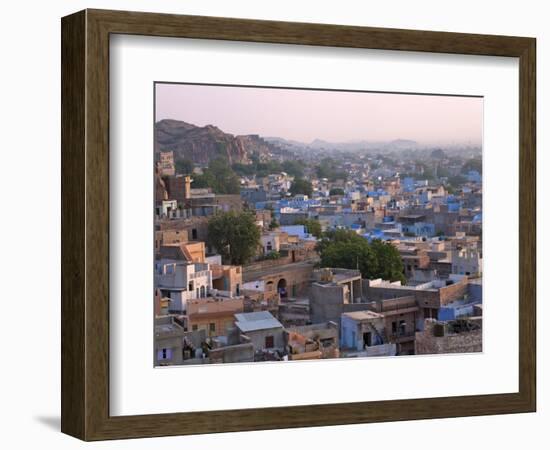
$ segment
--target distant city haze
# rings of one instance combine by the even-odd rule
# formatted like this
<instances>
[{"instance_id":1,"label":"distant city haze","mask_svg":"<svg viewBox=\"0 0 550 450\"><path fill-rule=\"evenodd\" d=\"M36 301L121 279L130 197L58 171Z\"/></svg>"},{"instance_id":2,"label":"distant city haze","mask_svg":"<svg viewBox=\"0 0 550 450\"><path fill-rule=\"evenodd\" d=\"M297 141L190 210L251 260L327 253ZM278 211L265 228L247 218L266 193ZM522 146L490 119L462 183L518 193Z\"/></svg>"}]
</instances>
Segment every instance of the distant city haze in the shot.
<instances>
[{"instance_id":1,"label":"distant city haze","mask_svg":"<svg viewBox=\"0 0 550 450\"><path fill-rule=\"evenodd\" d=\"M411 139L421 144L456 145L482 145L483 98L467 97L311 90L172 84L156 84L156 120L169 119L181 120L199 126L214 125L224 131L235 135L258 134L265 137L276 137L308 143L316 139L332 142L371 141L389 141L397 139Z\"/></svg>"}]
</instances>

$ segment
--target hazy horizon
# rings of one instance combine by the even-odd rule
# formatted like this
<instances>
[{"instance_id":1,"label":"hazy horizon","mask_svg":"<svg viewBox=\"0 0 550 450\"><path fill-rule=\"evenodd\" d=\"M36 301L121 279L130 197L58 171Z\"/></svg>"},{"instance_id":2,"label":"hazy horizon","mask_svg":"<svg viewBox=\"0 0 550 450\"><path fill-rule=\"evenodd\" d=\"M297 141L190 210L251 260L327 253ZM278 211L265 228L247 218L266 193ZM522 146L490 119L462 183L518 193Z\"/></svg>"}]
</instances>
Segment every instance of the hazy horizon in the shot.
<instances>
[{"instance_id":1,"label":"hazy horizon","mask_svg":"<svg viewBox=\"0 0 550 450\"><path fill-rule=\"evenodd\" d=\"M156 88L156 120L169 119L185 121L198 126L214 125L224 131L235 135L258 134L265 137L275 137L309 143L317 139L329 142L340 143L358 141L388 141L400 139L414 140L421 144L451 144L482 145L483 98L434 95L289 89L157 83Z\"/></svg>"}]
</instances>

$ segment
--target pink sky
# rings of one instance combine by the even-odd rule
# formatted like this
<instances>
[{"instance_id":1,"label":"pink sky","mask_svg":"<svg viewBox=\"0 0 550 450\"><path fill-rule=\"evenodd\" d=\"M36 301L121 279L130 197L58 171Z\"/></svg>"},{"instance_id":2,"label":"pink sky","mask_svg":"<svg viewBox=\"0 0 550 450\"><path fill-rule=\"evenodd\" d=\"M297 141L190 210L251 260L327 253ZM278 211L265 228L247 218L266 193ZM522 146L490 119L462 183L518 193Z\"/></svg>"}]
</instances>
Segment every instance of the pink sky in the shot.
<instances>
[{"instance_id":1,"label":"pink sky","mask_svg":"<svg viewBox=\"0 0 550 450\"><path fill-rule=\"evenodd\" d=\"M480 145L482 140L483 98L470 97L329 91L173 84L156 84L156 121L167 118L185 121L200 126L211 124L231 134L256 134L308 142L317 139L335 142L343 142L357 140L374 140L411 139L423 143L464 143Z\"/></svg>"}]
</instances>

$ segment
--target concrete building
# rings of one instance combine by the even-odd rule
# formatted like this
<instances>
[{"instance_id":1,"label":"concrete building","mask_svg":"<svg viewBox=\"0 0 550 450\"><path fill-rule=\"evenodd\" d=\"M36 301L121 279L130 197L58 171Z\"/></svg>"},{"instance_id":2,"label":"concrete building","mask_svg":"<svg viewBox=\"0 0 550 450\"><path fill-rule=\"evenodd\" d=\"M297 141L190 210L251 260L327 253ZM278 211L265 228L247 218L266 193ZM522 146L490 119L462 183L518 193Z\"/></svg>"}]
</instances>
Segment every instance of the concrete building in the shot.
<instances>
[{"instance_id":1,"label":"concrete building","mask_svg":"<svg viewBox=\"0 0 550 450\"><path fill-rule=\"evenodd\" d=\"M156 209L156 214L161 217L170 217L176 212L178 208L178 204L176 200L163 200L159 202L158 201L157 211Z\"/></svg>"},{"instance_id":2,"label":"concrete building","mask_svg":"<svg viewBox=\"0 0 550 450\"><path fill-rule=\"evenodd\" d=\"M155 262L155 286L160 290L162 297L170 298L171 302L170 307L170 312L185 314L187 309L187 301L193 299L207 297L212 288L212 273L209 268L209 264L167 259L163 259Z\"/></svg>"},{"instance_id":3,"label":"concrete building","mask_svg":"<svg viewBox=\"0 0 550 450\"><path fill-rule=\"evenodd\" d=\"M206 334L204 330L194 331L186 331L182 325L176 321L173 316L163 316L155 318L154 364L163 366L170 365L195 364L202 363L202 352L201 348L206 339Z\"/></svg>"},{"instance_id":4,"label":"concrete building","mask_svg":"<svg viewBox=\"0 0 550 450\"><path fill-rule=\"evenodd\" d=\"M218 336L225 336L235 327L234 320L234 314L243 312L244 306L243 297L234 298L224 297L209 297L205 298L196 298L187 301L187 328L193 331L200 330L204 330L207 336L211 337Z\"/></svg>"},{"instance_id":5,"label":"concrete building","mask_svg":"<svg viewBox=\"0 0 550 450\"><path fill-rule=\"evenodd\" d=\"M222 363L231 363L254 362L254 353L255 355L254 347L250 342L236 344L218 347L209 350L209 363L213 364Z\"/></svg>"},{"instance_id":6,"label":"concrete building","mask_svg":"<svg viewBox=\"0 0 550 450\"><path fill-rule=\"evenodd\" d=\"M267 255L271 253L280 251L280 237L279 232L271 232L267 233L263 233L260 239L262 251L262 255Z\"/></svg>"},{"instance_id":7,"label":"concrete building","mask_svg":"<svg viewBox=\"0 0 550 450\"><path fill-rule=\"evenodd\" d=\"M439 309L447 304L465 297L468 293L468 277L464 275L455 275L451 274L448 279L439 279L420 284L412 285L402 285L400 281L395 282L391 282L379 279L373 280L364 280L364 295L370 301L377 301L408 296L413 296L420 310L417 319L417 329L423 328L425 318L437 318Z\"/></svg>"},{"instance_id":8,"label":"concrete building","mask_svg":"<svg viewBox=\"0 0 550 450\"><path fill-rule=\"evenodd\" d=\"M159 249L159 259L186 261L189 262L205 263L205 246L204 242L177 242L162 245Z\"/></svg>"},{"instance_id":9,"label":"concrete building","mask_svg":"<svg viewBox=\"0 0 550 450\"><path fill-rule=\"evenodd\" d=\"M242 335L246 336L253 345L256 352L265 350L272 351L278 350L282 352L285 346L284 331L283 325L271 314L267 311L258 312L235 314L235 325L239 330Z\"/></svg>"},{"instance_id":10,"label":"concrete building","mask_svg":"<svg viewBox=\"0 0 550 450\"><path fill-rule=\"evenodd\" d=\"M171 230L183 231L187 233L188 239L190 241L201 241L206 242L208 235L208 217L188 217L190 218L185 218L170 220L159 220L156 224L156 229L160 231Z\"/></svg>"},{"instance_id":11,"label":"concrete building","mask_svg":"<svg viewBox=\"0 0 550 450\"><path fill-rule=\"evenodd\" d=\"M212 273L212 283L213 295L219 294L231 297L237 297L242 295L242 287L243 283L242 276L242 266L236 266L216 264L211 264L210 266Z\"/></svg>"},{"instance_id":12,"label":"concrete building","mask_svg":"<svg viewBox=\"0 0 550 450\"><path fill-rule=\"evenodd\" d=\"M482 260L481 253L478 249L466 248L452 250L452 273L470 276L480 276L482 273Z\"/></svg>"},{"instance_id":13,"label":"concrete building","mask_svg":"<svg viewBox=\"0 0 550 450\"><path fill-rule=\"evenodd\" d=\"M405 355L414 354L415 347L414 344L417 320L420 315L420 310L414 296L405 296L399 298L383 300L371 303L369 307L370 310L383 314L384 318L384 327L388 341L392 343L396 344L396 355Z\"/></svg>"},{"instance_id":14,"label":"concrete building","mask_svg":"<svg viewBox=\"0 0 550 450\"><path fill-rule=\"evenodd\" d=\"M362 294L362 284L360 271L355 270L331 268L316 270L313 275L314 282L311 285L309 294L310 304L310 315L312 323L317 323L331 321L339 322L342 312L344 312L344 305L361 302Z\"/></svg>"},{"instance_id":15,"label":"concrete building","mask_svg":"<svg viewBox=\"0 0 550 450\"><path fill-rule=\"evenodd\" d=\"M404 273L407 278L414 278L416 273L429 268L430 260L427 250L421 249L415 246L399 245L397 248L403 262L403 269Z\"/></svg>"},{"instance_id":16,"label":"concrete building","mask_svg":"<svg viewBox=\"0 0 550 450\"><path fill-rule=\"evenodd\" d=\"M384 316L385 315L371 311L366 310L362 311L348 312L342 314L341 319L341 329L340 346L344 356L396 356L396 345L389 342L386 335Z\"/></svg>"}]
</instances>

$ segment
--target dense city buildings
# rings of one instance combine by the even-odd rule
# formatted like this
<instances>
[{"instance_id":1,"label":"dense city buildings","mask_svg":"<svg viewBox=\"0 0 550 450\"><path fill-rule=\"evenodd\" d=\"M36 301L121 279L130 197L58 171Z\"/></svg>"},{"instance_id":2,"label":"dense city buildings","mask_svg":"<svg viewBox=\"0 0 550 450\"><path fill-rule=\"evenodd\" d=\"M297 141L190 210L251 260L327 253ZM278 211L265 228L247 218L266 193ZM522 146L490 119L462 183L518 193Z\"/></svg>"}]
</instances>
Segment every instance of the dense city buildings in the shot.
<instances>
[{"instance_id":1,"label":"dense city buildings","mask_svg":"<svg viewBox=\"0 0 550 450\"><path fill-rule=\"evenodd\" d=\"M481 146L477 145L422 145L404 140L388 144L310 144L256 135L234 136L211 125L202 127L174 120L156 122L154 227L155 325L154 365L175 365L416 355L439 353L476 352L482 351L482 281L483 267Z\"/></svg>"}]
</instances>

